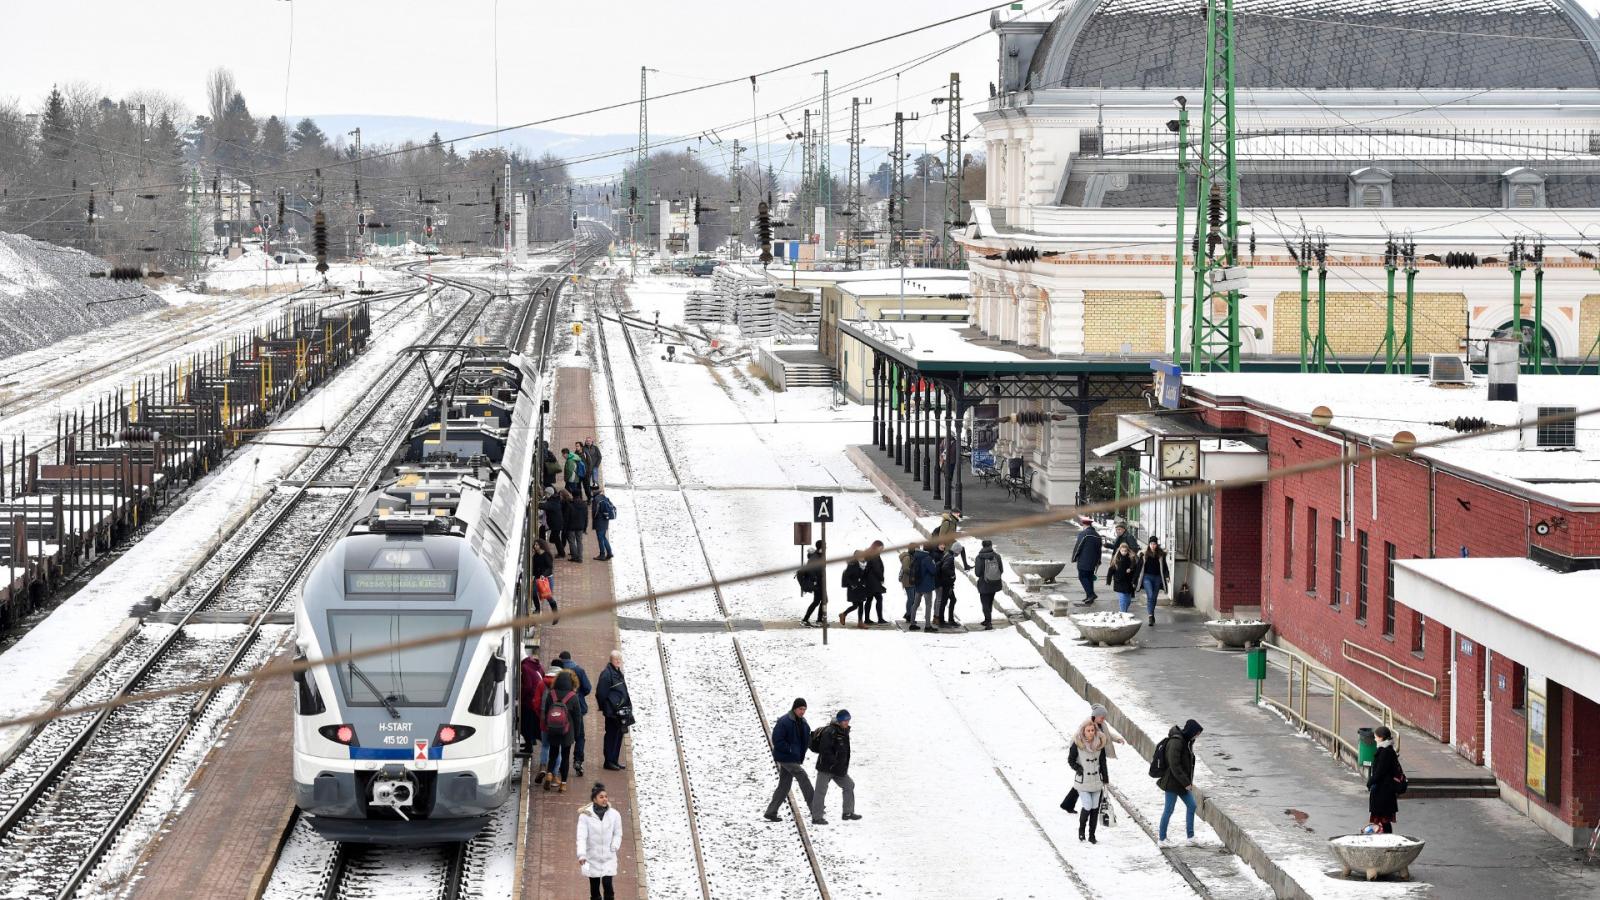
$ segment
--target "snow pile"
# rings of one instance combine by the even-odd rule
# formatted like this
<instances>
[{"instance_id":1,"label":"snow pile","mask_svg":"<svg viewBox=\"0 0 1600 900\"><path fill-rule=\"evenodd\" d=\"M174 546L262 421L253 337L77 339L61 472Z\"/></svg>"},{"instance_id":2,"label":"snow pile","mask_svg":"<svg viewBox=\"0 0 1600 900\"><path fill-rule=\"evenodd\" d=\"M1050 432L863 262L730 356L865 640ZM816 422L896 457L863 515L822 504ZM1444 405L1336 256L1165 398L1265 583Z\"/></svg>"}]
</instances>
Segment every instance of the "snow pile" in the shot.
<instances>
[{"instance_id":1,"label":"snow pile","mask_svg":"<svg viewBox=\"0 0 1600 900\"><path fill-rule=\"evenodd\" d=\"M1073 622L1079 625L1100 628L1113 628L1139 624L1139 618L1129 613L1105 611L1080 615L1071 616Z\"/></svg>"},{"instance_id":2,"label":"snow pile","mask_svg":"<svg viewBox=\"0 0 1600 900\"><path fill-rule=\"evenodd\" d=\"M86 332L134 314L160 307L161 300L139 283L89 278L88 273L108 270L111 264L78 250L56 246L21 235L0 232L0 358L35 349L73 335Z\"/></svg>"},{"instance_id":3,"label":"snow pile","mask_svg":"<svg viewBox=\"0 0 1600 900\"><path fill-rule=\"evenodd\" d=\"M1330 839L1330 844L1354 848L1395 849L1412 847L1423 843L1415 839L1399 834L1374 833L1338 836Z\"/></svg>"}]
</instances>

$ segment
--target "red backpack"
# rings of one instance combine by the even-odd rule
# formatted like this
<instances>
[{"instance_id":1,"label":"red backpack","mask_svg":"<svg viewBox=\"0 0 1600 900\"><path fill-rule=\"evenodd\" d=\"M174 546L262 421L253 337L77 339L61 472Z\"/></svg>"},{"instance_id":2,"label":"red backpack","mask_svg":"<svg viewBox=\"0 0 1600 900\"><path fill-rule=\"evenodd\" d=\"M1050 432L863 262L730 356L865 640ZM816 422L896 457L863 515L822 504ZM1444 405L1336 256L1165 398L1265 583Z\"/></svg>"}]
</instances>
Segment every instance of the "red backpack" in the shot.
<instances>
[{"instance_id":1,"label":"red backpack","mask_svg":"<svg viewBox=\"0 0 1600 900\"><path fill-rule=\"evenodd\" d=\"M563 738L571 732L572 725L569 709L567 705L575 695L576 691L570 691L565 697L552 697L551 702L545 712L544 727L544 732L547 736L555 738Z\"/></svg>"}]
</instances>

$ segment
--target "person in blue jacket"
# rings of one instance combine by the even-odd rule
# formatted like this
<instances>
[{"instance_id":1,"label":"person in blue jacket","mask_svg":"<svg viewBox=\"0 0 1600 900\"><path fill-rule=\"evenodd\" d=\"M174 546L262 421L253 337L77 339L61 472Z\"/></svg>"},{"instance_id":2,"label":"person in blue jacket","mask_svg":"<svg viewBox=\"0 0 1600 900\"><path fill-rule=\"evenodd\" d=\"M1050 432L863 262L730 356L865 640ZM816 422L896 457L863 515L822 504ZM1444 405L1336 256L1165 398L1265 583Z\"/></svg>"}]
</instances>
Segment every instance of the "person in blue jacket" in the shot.
<instances>
[{"instance_id":1,"label":"person in blue jacket","mask_svg":"<svg viewBox=\"0 0 1600 900\"><path fill-rule=\"evenodd\" d=\"M573 673L578 683L579 716L574 724L575 734L574 760L576 773L580 777L584 775L585 743L585 720L589 710L588 697L592 692L592 684L585 670L573 660L570 651L564 650L559 653L557 663L563 668Z\"/></svg>"},{"instance_id":2,"label":"person in blue jacket","mask_svg":"<svg viewBox=\"0 0 1600 900\"><path fill-rule=\"evenodd\" d=\"M935 555L940 550L936 544L930 543L915 551L912 558L913 599L908 608L908 630L915 631L923 630L916 622L916 612L919 605L924 609L924 619L928 621L928 629L932 629L931 617L933 612L934 596L937 586L937 559Z\"/></svg>"},{"instance_id":3,"label":"person in blue jacket","mask_svg":"<svg viewBox=\"0 0 1600 900\"><path fill-rule=\"evenodd\" d=\"M779 771L779 782L763 818L769 821L779 821L778 809L788 796L793 781L798 779L807 807L811 805L814 794L812 782L803 765L810 741L811 729L805 720L806 702L803 698L795 698L789 713L779 719L773 730L773 757Z\"/></svg>"}]
</instances>

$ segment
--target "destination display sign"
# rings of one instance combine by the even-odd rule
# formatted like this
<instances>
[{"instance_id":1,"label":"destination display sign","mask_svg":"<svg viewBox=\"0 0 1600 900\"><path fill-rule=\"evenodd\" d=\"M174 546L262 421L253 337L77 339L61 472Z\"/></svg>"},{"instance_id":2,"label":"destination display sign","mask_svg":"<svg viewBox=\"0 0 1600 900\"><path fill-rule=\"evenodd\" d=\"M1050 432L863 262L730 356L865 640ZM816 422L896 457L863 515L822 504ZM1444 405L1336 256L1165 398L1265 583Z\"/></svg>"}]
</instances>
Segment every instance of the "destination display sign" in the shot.
<instances>
[{"instance_id":1,"label":"destination display sign","mask_svg":"<svg viewBox=\"0 0 1600 900\"><path fill-rule=\"evenodd\" d=\"M376 571L353 571L345 573L345 589L347 594L452 594L455 587L455 573L447 571L380 570Z\"/></svg>"}]
</instances>

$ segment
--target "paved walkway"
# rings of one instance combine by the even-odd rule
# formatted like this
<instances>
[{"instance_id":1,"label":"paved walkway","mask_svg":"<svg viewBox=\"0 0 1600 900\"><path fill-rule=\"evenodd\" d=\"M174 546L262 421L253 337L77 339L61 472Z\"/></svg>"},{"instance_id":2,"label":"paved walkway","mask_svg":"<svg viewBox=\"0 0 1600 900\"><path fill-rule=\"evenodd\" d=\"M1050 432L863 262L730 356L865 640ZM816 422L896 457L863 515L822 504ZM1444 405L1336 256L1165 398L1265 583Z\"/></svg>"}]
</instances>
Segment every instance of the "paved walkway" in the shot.
<instances>
[{"instance_id":1,"label":"paved walkway","mask_svg":"<svg viewBox=\"0 0 1600 900\"><path fill-rule=\"evenodd\" d=\"M624 838L614 885L618 898L642 898L646 895L639 866L638 823L632 778L631 740L625 739L622 763L630 770L617 772L603 770L603 723L593 696L583 725L586 731L585 776L570 775L566 795L535 789L529 791L524 808L526 839L521 855L522 875L519 896L525 900L580 900L588 897L588 881L579 870L575 854L575 830L577 810L589 802L589 790L594 781L605 782L612 805L625 816ZM563 620L542 629L539 657L546 665L563 650L568 650L595 683L619 643L615 614ZM553 447L569 446L594 434L594 410L589 369L578 368L557 369L551 442ZM614 599L609 564L591 559L597 552L592 532L586 537L583 563L556 562L555 594L563 612Z\"/></svg>"},{"instance_id":2,"label":"paved walkway","mask_svg":"<svg viewBox=\"0 0 1600 900\"><path fill-rule=\"evenodd\" d=\"M198 897L237 900L258 896L272 872L278 847L293 814L293 794L289 789L292 765L285 724L292 707L292 679L281 677L252 682L224 735L212 748L190 782L187 803L145 855L129 896L135 900Z\"/></svg>"},{"instance_id":3,"label":"paved walkway","mask_svg":"<svg viewBox=\"0 0 1600 900\"><path fill-rule=\"evenodd\" d=\"M1088 700L1110 706L1112 724L1147 758L1168 725L1193 717L1206 727L1196 753L1213 775L1200 780L1207 818L1233 849L1258 869L1277 867L1277 873L1262 873L1283 895L1318 896L1343 886L1326 875L1336 867L1325 843L1330 836L1354 832L1365 824L1367 796L1361 777L1264 705L1256 705L1241 653L1219 650L1203 628L1204 615L1191 610L1158 609L1158 627L1142 629L1133 648L1085 647L1067 620L1018 609L1015 596L1002 597L1001 605L1009 607L1043 655ZM1584 867L1581 853L1565 846L1499 799L1402 799L1398 824L1402 832L1429 842L1413 872L1418 883L1379 887L1379 896L1405 895L1502 900L1508 896L1571 898L1600 896L1600 867ZM1483 773L1432 738L1407 728L1401 733L1401 754L1409 773L1440 777L1479 776ZM993 538L1002 558L1067 558L1075 526L1050 525ZM941 505L875 448L866 445L854 456L870 465L899 503L920 503L919 515L936 515ZM1006 501L1004 491L968 485L963 506L966 528L1038 510L1037 504ZM1097 609L1114 609L1114 595L1102 590ZM1283 693L1283 672L1270 676L1269 689ZM1061 591L1076 599L1081 593L1073 578ZM1346 731L1365 724L1346 712Z\"/></svg>"}]
</instances>

